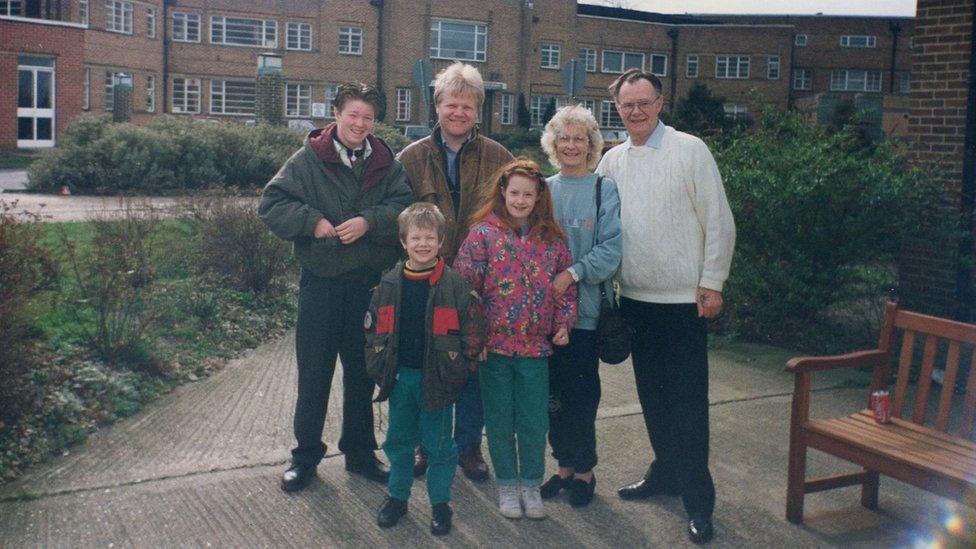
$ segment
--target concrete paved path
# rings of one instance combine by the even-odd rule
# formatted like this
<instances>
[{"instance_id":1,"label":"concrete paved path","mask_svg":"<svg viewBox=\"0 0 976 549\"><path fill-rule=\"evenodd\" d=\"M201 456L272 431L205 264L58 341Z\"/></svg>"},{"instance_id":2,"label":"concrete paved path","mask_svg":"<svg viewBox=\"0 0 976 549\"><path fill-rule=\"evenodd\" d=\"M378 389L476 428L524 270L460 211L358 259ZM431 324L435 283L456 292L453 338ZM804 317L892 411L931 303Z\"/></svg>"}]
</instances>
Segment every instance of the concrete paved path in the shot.
<instances>
[{"instance_id":1,"label":"concrete paved path","mask_svg":"<svg viewBox=\"0 0 976 549\"><path fill-rule=\"evenodd\" d=\"M25 190L29 179L27 169L0 169L0 193L12 190Z\"/></svg>"},{"instance_id":2,"label":"concrete paved path","mask_svg":"<svg viewBox=\"0 0 976 549\"><path fill-rule=\"evenodd\" d=\"M602 367L603 395L597 427L599 451L597 495L591 506L578 511L559 498L547 505L548 521L508 521L497 514L493 485L472 483L459 474L454 487L455 530L443 540L431 537L427 529L429 514L423 479L414 484L410 512L396 529L380 530L374 516L385 495L385 487L346 474L335 451L341 410L341 388L337 374L325 432L330 452L319 468L319 478L304 492L286 495L277 486L292 444L290 423L296 382L292 337L263 346L204 381L180 387L135 416L93 435L87 442L18 481L0 487L0 547L56 546L75 547L169 547L173 546L296 547L450 546L465 547L686 547L683 510L677 497L625 503L616 496L615 488L640 476L648 465L650 449L628 364ZM724 345L711 353L711 467L718 488L715 546L802 547L837 546L907 546L939 536L947 512L956 512L956 505L890 479L882 480L880 511L861 509L857 487L808 496L805 526L794 526L783 520L791 377L782 371L787 352L760 346ZM858 409L864 402L865 375L837 372L814 377L813 415ZM853 469L849 465L811 451L808 467L812 475ZM378 437L381 442L386 406L378 406ZM976 524L972 512L962 510L969 524Z\"/></svg>"},{"instance_id":3,"label":"concrete paved path","mask_svg":"<svg viewBox=\"0 0 976 549\"><path fill-rule=\"evenodd\" d=\"M0 194L0 200L14 206L8 211L8 215L19 215L23 213L38 214L42 221L54 222L84 221L94 218L111 218L121 216L127 209L144 210L152 208L161 216L170 216L189 209L193 204L206 199L205 197L167 197L67 196L18 192ZM241 197L236 200L257 205L257 197Z\"/></svg>"}]
</instances>

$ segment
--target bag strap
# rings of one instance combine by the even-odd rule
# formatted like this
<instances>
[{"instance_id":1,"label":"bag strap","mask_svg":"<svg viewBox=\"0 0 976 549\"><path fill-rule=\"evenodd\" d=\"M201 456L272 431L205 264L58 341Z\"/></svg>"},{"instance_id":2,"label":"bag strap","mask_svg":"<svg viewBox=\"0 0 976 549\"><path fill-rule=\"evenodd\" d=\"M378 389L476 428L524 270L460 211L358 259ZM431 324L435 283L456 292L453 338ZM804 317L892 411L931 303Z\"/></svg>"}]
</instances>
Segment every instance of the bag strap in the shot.
<instances>
[{"instance_id":1,"label":"bag strap","mask_svg":"<svg viewBox=\"0 0 976 549\"><path fill-rule=\"evenodd\" d=\"M595 189L596 189L595 193L596 213L594 221L593 246L594 248L597 244L597 239L599 227L599 215L602 202L602 184L603 176L599 175L596 182ZM599 284L601 300L608 300L607 293L605 287L605 280ZM609 300L612 307L616 305L615 300Z\"/></svg>"}]
</instances>

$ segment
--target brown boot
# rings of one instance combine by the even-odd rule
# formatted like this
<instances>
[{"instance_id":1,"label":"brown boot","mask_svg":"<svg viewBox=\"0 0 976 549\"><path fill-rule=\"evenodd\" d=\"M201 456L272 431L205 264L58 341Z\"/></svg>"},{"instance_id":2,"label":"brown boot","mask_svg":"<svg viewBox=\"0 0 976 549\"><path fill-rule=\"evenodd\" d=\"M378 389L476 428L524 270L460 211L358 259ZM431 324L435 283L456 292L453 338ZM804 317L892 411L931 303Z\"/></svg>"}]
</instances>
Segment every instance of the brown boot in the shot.
<instances>
[{"instance_id":1,"label":"brown boot","mask_svg":"<svg viewBox=\"0 0 976 549\"><path fill-rule=\"evenodd\" d=\"M459 454L459 464L465 476L474 481L478 482L482 482L488 479L489 475L489 469L482 456L480 447L473 447Z\"/></svg>"},{"instance_id":2,"label":"brown boot","mask_svg":"<svg viewBox=\"0 0 976 549\"><path fill-rule=\"evenodd\" d=\"M425 474L428 467L428 459L425 451L422 446L417 446L415 449L415 461L413 467L413 473L414 477L419 477Z\"/></svg>"}]
</instances>

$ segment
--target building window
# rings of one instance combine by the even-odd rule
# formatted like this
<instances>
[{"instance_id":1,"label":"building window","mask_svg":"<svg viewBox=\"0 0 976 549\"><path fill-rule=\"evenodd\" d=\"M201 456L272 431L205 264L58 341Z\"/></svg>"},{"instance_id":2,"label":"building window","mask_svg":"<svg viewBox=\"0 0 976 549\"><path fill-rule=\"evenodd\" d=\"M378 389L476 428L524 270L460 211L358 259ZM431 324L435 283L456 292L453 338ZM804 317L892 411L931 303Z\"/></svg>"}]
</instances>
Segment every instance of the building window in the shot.
<instances>
[{"instance_id":1,"label":"building window","mask_svg":"<svg viewBox=\"0 0 976 549\"><path fill-rule=\"evenodd\" d=\"M910 94L910 73L904 72L897 74L897 88L898 94L906 96Z\"/></svg>"},{"instance_id":2,"label":"building window","mask_svg":"<svg viewBox=\"0 0 976 549\"><path fill-rule=\"evenodd\" d=\"M277 48L277 22L273 20L252 19L220 16L211 16L211 23L210 34L211 43L230 45Z\"/></svg>"},{"instance_id":3,"label":"building window","mask_svg":"<svg viewBox=\"0 0 976 549\"><path fill-rule=\"evenodd\" d=\"M363 43L363 32L361 27L340 27L339 38L339 53L343 54L362 55Z\"/></svg>"},{"instance_id":4,"label":"building window","mask_svg":"<svg viewBox=\"0 0 976 549\"><path fill-rule=\"evenodd\" d=\"M780 60L779 56L771 56L768 58L767 73L767 78L772 80L776 80L780 78Z\"/></svg>"},{"instance_id":5,"label":"building window","mask_svg":"<svg viewBox=\"0 0 976 549\"><path fill-rule=\"evenodd\" d=\"M210 93L210 113L215 114L242 115L253 115L255 111L255 105L256 89L255 82L239 81L211 80Z\"/></svg>"},{"instance_id":6,"label":"building window","mask_svg":"<svg viewBox=\"0 0 976 549\"><path fill-rule=\"evenodd\" d=\"M699 55L688 55L686 58L686 78L697 78L699 75Z\"/></svg>"},{"instance_id":7,"label":"building window","mask_svg":"<svg viewBox=\"0 0 976 549\"><path fill-rule=\"evenodd\" d=\"M795 69L793 77L793 90L811 90L812 78L812 69Z\"/></svg>"},{"instance_id":8,"label":"building window","mask_svg":"<svg viewBox=\"0 0 976 549\"><path fill-rule=\"evenodd\" d=\"M0 0L0 15L11 16L21 16L22 4L21 0Z\"/></svg>"},{"instance_id":9,"label":"building window","mask_svg":"<svg viewBox=\"0 0 976 549\"><path fill-rule=\"evenodd\" d=\"M668 56L663 54L651 54L650 59L650 72L655 75L661 77L667 77L667 72Z\"/></svg>"},{"instance_id":10,"label":"building window","mask_svg":"<svg viewBox=\"0 0 976 549\"><path fill-rule=\"evenodd\" d=\"M748 56L740 56L718 55L716 58L716 78L721 79L748 79L750 59Z\"/></svg>"},{"instance_id":11,"label":"building window","mask_svg":"<svg viewBox=\"0 0 976 549\"><path fill-rule=\"evenodd\" d=\"M131 3L122 1L111 1L106 3L106 30L112 32L127 34L132 34L133 5Z\"/></svg>"},{"instance_id":12,"label":"building window","mask_svg":"<svg viewBox=\"0 0 976 549\"><path fill-rule=\"evenodd\" d=\"M337 85L333 84L327 84L325 87L325 94L324 98L325 108L325 117L329 119L334 117L333 111L335 98L337 93Z\"/></svg>"},{"instance_id":13,"label":"building window","mask_svg":"<svg viewBox=\"0 0 976 549\"><path fill-rule=\"evenodd\" d=\"M156 38L156 8L150 7L146 11L147 33L147 38Z\"/></svg>"},{"instance_id":14,"label":"building window","mask_svg":"<svg viewBox=\"0 0 976 549\"><path fill-rule=\"evenodd\" d=\"M542 126L544 122L544 116L550 104L555 105L555 97L550 95L532 95L530 99L530 126Z\"/></svg>"},{"instance_id":15,"label":"building window","mask_svg":"<svg viewBox=\"0 0 976 549\"><path fill-rule=\"evenodd\" d=\"M486 60L487 40L487 25L452 21L433 20L431 24L431 34L430 57L440 59L483 62Z\"/></svg>"},{"instance_id":16,"label":"building window","mask_svg":"<svg viewBox=\"0 0 976 549\"><path fill-rule=\"evenodd\" d=\"M600 119L601 127L608 128L620 128L625 127L613 101L603 100L605 101L601 101L601 112Z\"/></svg>"},{"instance_id":17,"label":"building window","mask_svg":"<svg viewBox=\"0 0 976 549\"><path fill-rule=\"evenodd\" d=\"M867 35L844 35L840 37L840 47L863 48L874 48L876 45L876 37Z\"/></svg>"},{"instance_id":18,"label":"building window","mask_svg":"<svg viewBox=\"0 0 976 549\"><path fill-rule=\"evenodd\" d=\"M794 38L794 45L797 47L803 47L807 46L808 39L806 34L796 34Z\"/></svg>"},{"instance_id":19,"label":"building window","mask_svg":"<svg viewBox=\"0 0 976 549\"><path fill-rule=\"evenodd\" d=\"M156 84L154 75L147 75L146 94L146 111L151 113L155 111L155 92Z\"/></svg>"},{"instance_id":20,"label":"building window","mask_svg":"<svg viewBox=\"0 0 976 549\"><path fill-rule=\"evenodd\" d=\"M200 42L200 15L195 13L173 12L172 23L172 40L182 42Z\"/></svg>"},{"instance_id":21,"label":"building window","mask_svg":"<svg viewBox=\"0 0 976 549\"><path fill-rule=\"evenodd\" d=\"M285 117L300 117L307 118L311 116L311 85L305 84L300 84L286 83L285 95L286 99L285 110Z\"/></svg>"},{"instance_id":22,"label":"building window","mask_svg":"<svg viewBox=\"0 0 976 549\"><path fill-rule=\"evenodd\" d=\"M726 117L733 120L743 120L747 118L747 108L745 105L726 103L722 105Z\"/></svg>"},{"instance_id":23,"label":"building window","mask_svg":"<svg viewBox=\"0 0 976 549\"><path fill-rule=\"evenodd\" d=\"M509 93L501 94L501 104L500 123L504 125L510 125L514 123L514 102L515 96Z\"/></svg>"},{"instance_id":24,"label":"building window","mask_svg":"<svg viewBox=\"0 0 976 549\"><path fill-rule=\"evenodd\" d=\"M79 20L81 24L88 25L89 23L89 0L79 0Z\"/></svg>"},{"instance_id":25,"label":"building window","mask_svg":"<svg viewBox=\"0 0 976 549\"><path fill-rule=\"evenodd\" d=\"M560 69L560 64L561 46L557 44L543 44L541 47L541 62L540 67L544 69Z\"/></svg>"},{"instance_id":26,"label":"building window","mask_svg":"<svg viewBox=\"0 0 976 549\"><path fill-rule=\"evenodd\" d=\"M835 70L831 72L831 82L830 87L831 91L879 92L881 91L882 71L851 70Z\"/></svg>"},{"instance_id":27,"label":"building window","mask_svg":"<svg viewBox=\"0 0 976 549\"><path fill-rule=\"evenodd\" d=\"M176 113L200 113L200 79L174 78L172 92L172 105L171 112Z\"/></svg>"},{"instance_id":28,"label":"building window","mask_svg":"<svg viewBox=\"0 0 976 549\"><path fill-rule=\"evenodd\" d=\"M286 49L293 50L311 51L311 25L307 23L288 22L286 28Z\"/></svg>"},{"instance_id":29,"label":"building window","mask_svg":"<svg viewBox=\"0 0 976 549\"><path fill-rule=\"evenodd\" d=\"M644 53L627 52L608 50L602 51L602 73L622 73L632 68L637 68L643 71L644 63Z\"/></svg>"},{"instance_id":30,"label":"building window","mask_svg":"<svg viewBox=\"0 0 976 549\"><path fill-rule=\"evenodd\" d=\"M407 88L396 88L396 121L411 121L411 104L412 98L411 89Z\"/></svg>"},{"instance_id":31,"label":"building window","mask_svg":"<svg viewBox=\"0 0 976 549\"><path fill-rule=\"evenodd\" d=\"M83 82L83 110L90 110L91 86L91 69L85 67L84 71Z\"/></svg>"},{"instance_id":32,"label":"building window","mask_svg":"<svg viewBox=\"0 0 976 549\"><path fill-rule=\"evenodd\" d=\"M580 48L578 52L578 58L584 61L585 65L585 70L588 72L595 72L597 69L597 53L595 49L587 48Z\"/></svg>"},{"instance_id":33,"label":"building window","mask_svg":"<svg viewBox=\"0 0 976 549\"><path fill-rule=\"evenodd\" d=\"M108 112L114 110L114 91L115 79L119 72L107 71L105 73L105 108Z\"/></svg>"}]
</instances>

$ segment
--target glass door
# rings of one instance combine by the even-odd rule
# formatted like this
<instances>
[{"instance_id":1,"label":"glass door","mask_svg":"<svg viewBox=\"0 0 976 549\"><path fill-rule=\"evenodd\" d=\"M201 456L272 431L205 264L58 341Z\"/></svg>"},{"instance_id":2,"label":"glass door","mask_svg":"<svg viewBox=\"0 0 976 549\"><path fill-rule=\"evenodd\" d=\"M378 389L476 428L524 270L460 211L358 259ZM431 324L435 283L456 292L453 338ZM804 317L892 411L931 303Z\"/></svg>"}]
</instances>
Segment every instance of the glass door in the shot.
<instances>
[{"instance_id":1,"label":"glass door","mask_svg":"<svg viewBox=\"0 0 976 549\"><path fill-rule=\"evenodd\" d=\"M54 118L55 114L54 101L54 59L36 56L19 56L18 71L17 147L24 148L54 147Z\"/></svg>"}]
</instances>

